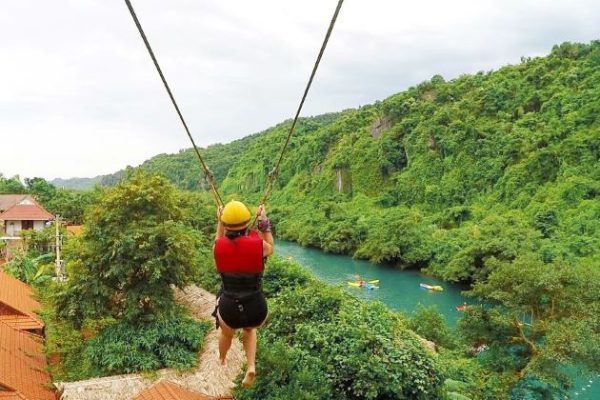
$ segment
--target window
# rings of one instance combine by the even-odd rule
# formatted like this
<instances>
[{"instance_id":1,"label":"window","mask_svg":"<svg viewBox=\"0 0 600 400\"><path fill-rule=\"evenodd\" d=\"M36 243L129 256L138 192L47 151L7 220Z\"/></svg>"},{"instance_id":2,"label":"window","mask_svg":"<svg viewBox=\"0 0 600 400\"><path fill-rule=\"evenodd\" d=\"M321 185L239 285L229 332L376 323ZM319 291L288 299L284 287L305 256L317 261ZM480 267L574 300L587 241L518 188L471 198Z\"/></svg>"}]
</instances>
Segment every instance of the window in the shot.
<instances>
[{"instance_id":1,"label":"window","mask_svg":"<svg viewBox=\"0 0 600 400\"><path fill-rule=\"evenodd\" d=\"M26 220L22 221L21 222L21 229L24 230L28 230L33 229L34 222L30 220L28 221L24 221Z\"/></svg>"}]
</instances>

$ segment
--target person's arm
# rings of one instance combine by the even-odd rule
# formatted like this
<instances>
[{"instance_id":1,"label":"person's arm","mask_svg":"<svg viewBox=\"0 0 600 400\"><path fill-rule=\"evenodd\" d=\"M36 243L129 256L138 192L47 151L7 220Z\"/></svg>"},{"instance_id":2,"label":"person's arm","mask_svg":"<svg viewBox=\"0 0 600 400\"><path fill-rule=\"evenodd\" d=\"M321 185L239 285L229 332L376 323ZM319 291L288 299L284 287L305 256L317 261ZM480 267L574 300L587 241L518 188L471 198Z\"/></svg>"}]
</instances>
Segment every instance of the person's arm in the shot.
<instances>
[{"instance_id":1,"label":"person's arm","mask_svg":"<svg viewBox=\"0 0 600 400\"><path fill-rule=\"evenodd\" d=\"M221 217L223 211L223 207L219 206L217 209L217 222L216 235L215 240L216 240L224 236L224 226L222 222Z\"/></svg>"},{"instance_id":2,"label":"person's arm","mask_svg":"<svg viewBox=\"0 0 600 400\"><path fill-rule=\"evenodd\" d=\"M264 205L260 205L257 210L257 226L259 235L263 241L263 254L265 257L274 254L274 240L271 231L270 226L270 222L266 215L266 213Z\"/></svg>"}]
</instances>

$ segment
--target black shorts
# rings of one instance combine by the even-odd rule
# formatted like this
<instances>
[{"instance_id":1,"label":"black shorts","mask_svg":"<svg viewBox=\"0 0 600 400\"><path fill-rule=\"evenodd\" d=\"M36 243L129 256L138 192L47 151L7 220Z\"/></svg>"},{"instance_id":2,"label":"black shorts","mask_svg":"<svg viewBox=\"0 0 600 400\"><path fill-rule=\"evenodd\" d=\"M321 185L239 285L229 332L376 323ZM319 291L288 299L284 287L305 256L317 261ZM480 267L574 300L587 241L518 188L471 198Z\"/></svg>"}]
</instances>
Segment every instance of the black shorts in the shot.
<instances>
[{"instance_id":1,"label":"black shorts","mask_svg":"<svg viewBox=\"0 0 600 400\"><path fill-rule=\"evenodd\" d=\"M224 323L228 326L234 329L245 328L252 328L260 326L265 320L267 316L267 304L264 295L260 290L255 293L239 296L224 293L219 297L218 306L219 314Z\"/></svg>"}]
</instances>

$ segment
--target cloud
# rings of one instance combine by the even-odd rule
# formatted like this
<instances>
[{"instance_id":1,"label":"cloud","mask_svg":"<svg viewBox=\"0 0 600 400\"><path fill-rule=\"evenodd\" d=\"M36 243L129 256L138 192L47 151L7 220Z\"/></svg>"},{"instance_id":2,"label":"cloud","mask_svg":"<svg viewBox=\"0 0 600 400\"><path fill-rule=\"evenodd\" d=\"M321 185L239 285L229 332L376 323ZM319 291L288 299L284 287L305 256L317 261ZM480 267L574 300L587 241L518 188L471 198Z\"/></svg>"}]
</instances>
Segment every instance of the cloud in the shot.
<instances>
[{"instance_id":1,"label":"cloud","mask_svg":"<svg viewBox=\"0 0 600 400\"><path fill-rule=\"evenodd\" d=\"M0 173L47 177L94 176L137 164L158 153L173 152L190 146L123 2L109 2L98 0L30 0L4 3L0 21L0 128ZM304 115L312 115L366 104L386 97L439 73L447 78L518 62L520 57L546 54L554 44L566 41L588 42L598 37L596 16L600 14L600 4L589 0L543 2L538 0L481 1L461 0L450 2L427 0L412 3L375 0L367 2L347 0L305 107ZM305 0L297 3L268 0L247 1L136 0L132 1L198 144L226 142L267 128L293 115L335 5L336 0Z\"/></svg>"}]
</instances>

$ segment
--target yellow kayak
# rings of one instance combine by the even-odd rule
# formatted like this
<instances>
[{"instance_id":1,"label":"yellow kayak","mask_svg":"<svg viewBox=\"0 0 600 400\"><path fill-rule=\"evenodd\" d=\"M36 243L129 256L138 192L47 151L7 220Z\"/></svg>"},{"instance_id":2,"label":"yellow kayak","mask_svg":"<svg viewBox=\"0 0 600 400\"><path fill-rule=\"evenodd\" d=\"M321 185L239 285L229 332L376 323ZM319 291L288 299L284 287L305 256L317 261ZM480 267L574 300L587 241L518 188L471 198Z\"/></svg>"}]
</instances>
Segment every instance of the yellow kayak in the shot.
<instances>
[{"instance_id":1,"label":"yellow kayak","mask_svg":"<svg viewBox=\"0 0 600 400\"><path fill-rule=\"evenodd\" d=\"M358 281L348 281L348 286L353 287L360 287L361 285L362 284ZM364 282L373 285L377 285L379 282L379 280L372 280Z\"/></svg>"},{"instance_id":2,"label":"yellow kayak","mask_svg":"<svg viewBox=\"0 0 600 400\"><path fill-rule=\"evenodd\" d=\"M347 283L349 287L360 288L373 289L378 289L379 287L369 281L370 282L364 282L362 286L360 282L348 281Z\"/></svg>"}]
</instances>

